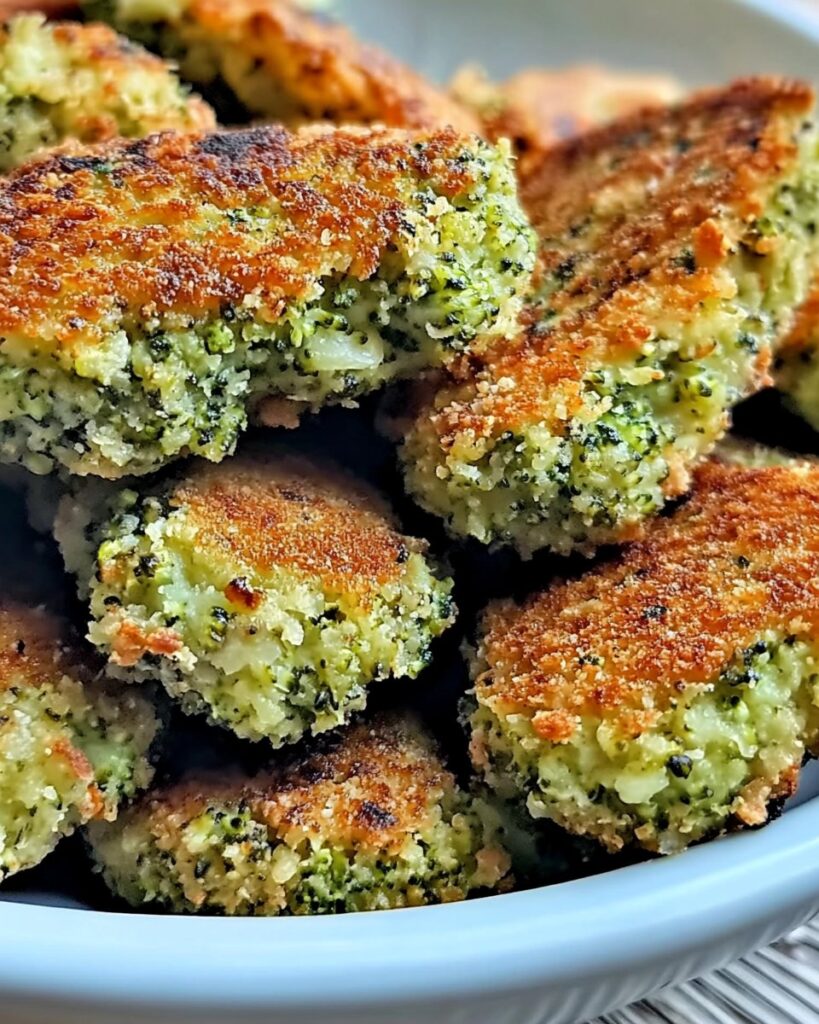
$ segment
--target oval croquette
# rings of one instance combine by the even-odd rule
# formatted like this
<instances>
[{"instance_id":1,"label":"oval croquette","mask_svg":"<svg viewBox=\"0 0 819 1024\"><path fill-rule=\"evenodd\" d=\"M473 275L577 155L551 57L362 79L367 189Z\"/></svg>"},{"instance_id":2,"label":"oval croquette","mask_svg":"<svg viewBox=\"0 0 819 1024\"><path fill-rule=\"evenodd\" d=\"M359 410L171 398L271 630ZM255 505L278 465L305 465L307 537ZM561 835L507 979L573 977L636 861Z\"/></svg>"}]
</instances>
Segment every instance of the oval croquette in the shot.
<instances>
[{"instance_id":1,"label":"oval croquette","mask_svg":"<svg viewBox=\"0 0 819 1024\"><path fill-rule=\"evenodd\" d=\"M235 772L189 776L176 785L152 791L111 824L95 824L87 831L94 856L110 888L133 905L156 904L175 912L241 915L314 914L397 908L461 900L474 891L509 887L509 857L496 841L491 823L445 770L432 744L412 719L381 716L370 723L352 726L326 750L306 755L249 779Z\"/></svg>"},{"instance_id":2,"label":"oval croquette","mask_svg":"<svg viewBox=\"0 0 819 1024\"><path fill-rule=\"evenodd\" d=\"M38 153L69 140L90 144L119 136L141 137L160 130L199 131L215 128L215 115L201 99L190 96L166 63L100 24L46 23L39 13L11 18L0 30L0 172L6 173Z\"/></svg>"},{"instance_id":3,"label":"oval croquette","mask_svg":"<svg viewBox=\"0 0 819 1024\"><path fill-rule=\"evenodd\" d=\"M400 128L432 128L452 126L463 132L478 132L479 122L466 107L382 50L360 42L342 26L308 12L289 0L82 0L87 15L111 23L121 31L180 63L181 74L212 98L226 124L260 118L293 126L320 121L362 124L378 123Z\"/></svg>"},{"instance_id":4,"label":"oval croquette","mask_svg":"<svg viewBox=\"0 0 819 1024\"><path fill-rule=\"evenodd\" d=\"M666 854L731 827L762 825L796 787L803 758L819 748L819 466L814 462L745 467L711 461L697 471L692 496L673 516L653 523L644 539L575 580L558 584L522 603L499 602L487 610L472 667L476 703L470 717L472 759L494 788L522 791L532 816L549 818L575 833L594 837L614 851L630 843Z\"/></svg>"},{"instance_id":5,"label":"oval croquette","mask_svg":"<svg viewBox=\"0 0 819 1024\"><path fill-rule=\"evenodd\" d=\"M206 711L211 719L250 739L268 738L275 746L338 726L365 705L367 685L376 680L417 675L430 659L430 642L453 622L452 581L441 577L425 555L426 543L400 534L385 504L369 489L329 466L285 455L245 455L214 468L201 463L186 476L142 493L128 489L101 507L94 492L88 505L68 497L58 517L57 534L67 565L76 571L81 588L90 592L92 641L109 656L111 674L127 679L159 679L189 712Z\"/></svg>"},{"instance_id":6,"label":"oval croquette","mask_svg":"<svg viewBox=\"0 0 819 1024\"><path fill-rule=\"evenodd\" d=\"M805 293L815 256L814 221L819 167L815 134L806 122L813 110L813 93L802 84L756 79L697 96L676 107L643 112L553 148L523 185L522 196L541 240L542 279L519 334L456 369L454 377L426 396L401 448L408 488L425 508L445 518L452 533L518 549L525 557L544 547L562 553L635 538L648 518L689 487L691 469L714 445L726 428L730 407L767 382L772 347Z\"/></svg>"},{"instance_id":7,"label":"oval croquette","mask_svg":"<svg viewBox=\"0 0 819 1024\"><path fill-rule=\"evenodd\" d=\"M531 233L518 202L509 151L447 131L425 134L359 129L289 133L278 127L200 135L167 133L134 142L114 142L31 165L0 183L0 456L43 475L55 469L114 478L147 472L189 452L217 462L232 451L252 400L272 394L316 407L327 401L347 402L395 377L411 375L515 324L534 261Z\"/></svg>"},{"instance_id":8,"label":"oval croquette","mask_svg":"<svg viewBox=\"0 0 819 1024\"><path fill-rule=\"evenodd\" d=\"M4 600L0 605L0 879L40 862L64 836L91 819L115 819L119 803L147 786L153 773L147 756L160 726L150 702L136 691L94 681L67 638L62 622L47 611Z\"/></svg>"}]
</instances>

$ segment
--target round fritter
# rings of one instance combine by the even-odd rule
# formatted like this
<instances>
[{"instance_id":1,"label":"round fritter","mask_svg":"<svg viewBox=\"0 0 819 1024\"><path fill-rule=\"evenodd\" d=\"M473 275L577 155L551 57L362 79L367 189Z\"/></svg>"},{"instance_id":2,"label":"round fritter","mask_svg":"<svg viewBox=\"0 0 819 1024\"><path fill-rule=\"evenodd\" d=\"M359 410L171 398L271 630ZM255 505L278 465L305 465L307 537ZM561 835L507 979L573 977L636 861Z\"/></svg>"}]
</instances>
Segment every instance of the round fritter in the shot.
<instances>
[{"instance_id":1,"label":"round fritter","mask_svg":"<svg viewBox=\"0 0 819 1024\"><path fill-rule=\"evenodd\" d=\"M789 405L815 430L819 430L819 279L815 279L807 299L797 312L792 330L777 351L775 374L775 386L786 395Z\"/></svg>"},{"instance_id":2,"label":"round fritter","mask_svg":"<svg viewBox=\"0 0 819 1024\"><path fill-rule=\"evenodd\" d=\"M56 529L67 564L91 593L91 640L110 657L112 674L128 679L159 679L189 712L203 711L241 736L281 744L337 726L366 704L366 688L373 680L417 675L430 660L430 642L453 622L452 581L440 576L425 556L426 542L402 535L380 497L332 467L285 455L246 455L214 468L203 463L184 477L146 491L125 490L107 505L66 498Z\"/></svg>"},{"instance_id":3,"label":"round fritter","mask_svg":"<svg viewBox=\"0 0 819 1024\"><path fill-rule=\"evenodd\" d=\"M644 107L671 103L681 98L684 92L680 83L666 75L617 71L593 65L575 65L558 70L533 68L524 70L502 83L492 83L480 68L468 65L455 76L451 88L456 98L480 117L485 135L491 139L510 138L518 157L518 175L522 181L540 165L544 152L560 141Z\"/></svg>"},{"instance_id":4,"label":"round fritter","mask_svg":"<svg viewBox=\"0 0 819 1024\"><path fill-rule=\"evenodd\" d=\"M508 151L447 131L423 135L384 130L305 131L297 135L274 127L201 135L162 134L134 142L115 142L27 167L0 185L0 460L20 462L39 474L55 468L113 478L147 472L188 451L217 462L232 450L252 397L273 393L316 406L328 400L348 401L394 377L414 373L481 338L505 331L515 322L534 261L531 233L519 204Z\"/></svg>"},{"instance_id":5,"label":"round fritter","mask_svg":"<svg viewBox=\"0 0 819 1024\"><path fill-rule=\"evenodd\" d=\"M211 97L226 124L261 117L293 126L323 120L339 123L379 123L398 128L430 128L452 126L463 132L478 132L479 120L464 106L406 66L375 47L362 43L342 26L307 11L290 0L82 0L88 16L107 21L125 33L179 62L182 75Z\"/></svg>"},{"instance_id":6,"label":"round fritter","mask_svg":"<svg viewBox=\"0 0 819 1024\"><path fill-rule=\"evenodd\" d=\"M95 824L87 830L93 853L111 889L136 907L151 902L178 912L241 915L311 914L386 909L462 900L474 890L508 887L509 858L495 838L491 815L461 791L414 720L385 716L351 727L334 746L249 778L230 771L211 776L196 774L169 788L155 790L122 814L115 824Z\"/></svg>"},{"instance_id":7,"label":"round fritter","mask_svg":"<svg viewBox=\"0 0 819 1024\"><path fill-rule=\"evenodd\" d=\"M153 707L136 691L93 681L60 621L46 611L4 600L0 605L0 879L40 862L64 836L89 819L115 819L119 803L148 785L152 772L147 755L159 729Z\"/></svg>"},{"instance_id":8,"label":"round fritter","mask_svg":"<svg viewBox=\"0 0 819 1024\"><path fill-rule=\"evenodd\" d=\"M455 368L454 377L423 398L402 450L408 487L426 508L446 518L450 531L489 543L514 545L524 555L545 547L561 553L634 538L646 519L689 486L691 469L724 433L729 407L767 381L772 346L805 292L814 258L817 181L816 137L806 124L814 97L805 85L771 80L753 80L699 95L678 107L644 112L553 148L521 192L541 241L542 279L518 334Z\"/></svg>"},{"instance_id":9,"label":"round fritter","mask_svg":"<svg viewBox=\"0 0 819 1024\"><path fill-rule=\"evenodd\" d=\"M547 817L575 833L597 838L613 851L628 843L666 854L730 827L760 825L796 787L804 754L819 750L819 466L811 462L752 468L713 461L696 470L693 495L673 516L653 522L645 539L575 580L556 585L520 605L502 601L487 610L473 667L476 703L470 719L472 759L494 788L521 790L534 817Z\"/></svg>"},{"instance_id":10,"label":"round fritter","mask_svg":"<svg viewBox=\"0 0 819 1024\"><path fill-rule=\"evenodd\" d=\"M41 14L15 16L0 28L0 172L7 172L40 151L70 139L89 144L118 136L141 137L160 130L199 131L215 127L213 111L200 99L189 95L168 64L124 39L103 24L81 25L72 22L46 24Z\"/></svg>"}]
</instances>

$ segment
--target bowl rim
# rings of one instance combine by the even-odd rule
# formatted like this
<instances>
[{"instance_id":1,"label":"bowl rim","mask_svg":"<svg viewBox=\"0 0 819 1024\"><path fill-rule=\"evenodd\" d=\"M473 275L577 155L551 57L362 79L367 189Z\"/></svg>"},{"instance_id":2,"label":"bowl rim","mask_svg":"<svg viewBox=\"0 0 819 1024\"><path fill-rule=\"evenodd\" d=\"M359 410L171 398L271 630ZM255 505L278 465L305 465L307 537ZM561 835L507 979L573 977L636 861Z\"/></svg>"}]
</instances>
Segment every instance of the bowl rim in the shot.
<instances>
[{"instance_id":1,"label":"bowl rim","mask_svg":"<svg viewBox=\"0 0 819 1024\"><path fill-rule=\"evenodd\" d=\"M149 915L7 903L0 908L3 940L0 961L0 990L8 998L196 1009L339 1011L368 1007L449 1000L545 987L566 988L577 980L579 966L585 981L655 962L686 962L707 943L710 949L783 913L807 915L819 899L819 797L789 811L762 830L731 835L673 856L574 881L456 904L377 913L316 917L246 919Z\"/></svg>"},{"instance_id":2,"label":"bowl rim","mask_svg":"<svg viewBox=\"0 0 819 1024\"><path fill-rule=\"evenodd\" d=\"M777 915L807 913L819 902L819 799L817 795L762 830L729 836L666 859L653 860L588 878L451 905L330 917L233 919L108 912L0 900L0 994L12 1000L167 1008L202 1012L272 1010L337 1011L501 994L551 986L570 988L581 970L584 981L630 970L636 963L687 962L705 944L715 950L733 936L760 928ZM760 19L819 45L819 22L802 9L770 5L769 0L719 0L752 11Z\"/></svg>"}]
</instances>

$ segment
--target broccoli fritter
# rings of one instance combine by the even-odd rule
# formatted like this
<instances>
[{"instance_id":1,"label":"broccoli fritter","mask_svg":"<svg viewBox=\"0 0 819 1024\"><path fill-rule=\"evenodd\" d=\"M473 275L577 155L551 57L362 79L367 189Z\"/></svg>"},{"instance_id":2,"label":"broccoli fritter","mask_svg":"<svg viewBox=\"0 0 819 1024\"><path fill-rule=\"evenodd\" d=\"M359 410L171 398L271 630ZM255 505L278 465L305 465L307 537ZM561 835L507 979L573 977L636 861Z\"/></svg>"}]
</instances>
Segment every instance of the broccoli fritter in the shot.
<instances>
[{"instance_id":1,"label":"broccoli fritter","mask_svg":"<svg viewBox=\"0 0 819 1024\"><path fill-rule=\"evenodd\" d=\"M762 825L796 787L803 758L819 749L819 588L819 464L808 462L751 467L709 461L696 471L692 497L670 517L654 520L643 539L577 579L560 583L522 603L498 602L487 610L472 667L476 702L470 718L472 761L495 789L522 792L532 816L548 818L574 833L595 838L613 851L629 844L666 854L733 827Z\"/></svg>"},{"instance_id":2,"label":"broccoli fritter","mask_svg":"<svg viewBox=\"0 0 819 1024\"><path fill-rule=\"evenodd\" d=\"M510 138L518 158L518 174L522 180L539 167L545 151L560 141L644 107L670 103L682 98L683 90L679 82L666 75L616 71L592 65L576 65L557 70L532 68L521 71L503 83L493 83L480 68L469 66L462 69L452 82L452 92L458 100L475 111L482 121L484 134L491 139Z\"/></svg>"},{"instance_id":3,"label":"broccoli fritter","mask_svg":"<svg viewBox=\"0 0 819 1024\"><path fill-rule=\"evenodd\" d=\"M282 453L242 455L216 468L201 462L186 476L143 491L124 490L106 505L94 492L87 503L69 496L60 511L56 532L68 567L76 572L82 590L91 593L90 639L110 658L110 674L126 679L159 679L188 712L206 711L213 721L251 739L267 738L276 746L338 726L365 705L368 684L389 677L415 677L430 661L430 643L454 621L452 585L425 556L426 542L402 535L379 496L331 466Z\"/></svg>"},{"instance_id":4,"label":"broccoli fritter","mask_svg":"<svg viewBox=\"0 0 819 1024\"><path fill-rule=\"evenodd\" d=\"M807 300L797 311L792 330L777 351L775 370L775 382L777 387L786 397L788 404L815 430L819 431L819 279L816 279Z\"/></svg>"},{"instance_id":5,"label":"broccoli fritter","mask_svg":"<svg viewBox=\"0 0 819 1024\"><path fill-rule=\"evenodd\" d=\"M40 862L64 836L89 819L115 819L119 803L147 786L153 774L147 756L158 730L158 721L148 701L132 688L123 693L107 684L95 682L59 619L47 611L4 600L0 605L0 879Z\"/></svg>"},{"instance_id":6,"label":"broccoli fritter","mask_svg":"<svg viewBox=\"0 0 819 1024\"><path fill-rule=\"evenodd\" d=\"M517 548L524 557L543 547L562 553L637 537L646 520L689 487L691 469L724 433L732 405L767 382L772 344L789 326L792 310L802 300L815 258L814 221L819 170L816 137L808 122L814 94L801 84L765 79L739 82L723 90L703 93L676 107L644 112L555 147L524 185L522 195L541 240L542 278L517 335L454 368L453 378L424 397L401 450L408 487L425 508L445 518L452 533Z\"/></svg>"},{"instance_id":7,"label":"broccoli fritter","mask_svg":"<svg viewBox=\"0 0 819 1024\"><path fill-rule=\"evenodd\" d=\"M117 29L179 63L183 77L194 83L215 103L225 123L261 117L294 126L317 121L365 124L378 123L399 128L435 128L451 126L465 132L477 132L480 124L467 108L409 68L377 48L360 42L348 30L324 17L313 15L290 0L83 0L87 15L113 24Z\"/></svg>"},{"instance_id":8,"label":"broccoli fritter","mask_svg":"<svg viewBox=\"0 0 819 1024\"><path fill-rule=\"evenodd\" d=\"M75 474L114 477L147 472L188 451L217 462L232 450L252 398L273 393L316 406L326 401L348 401L394 377L409 374L514 324L534 261L531 232L518 202L508 152L448 130L430 134L361 129L298 133L273 127L202 135L162 134L134 142L112 142L79 155L59 155L0 181L0 457L44 474L56 466Z\"/></svg>"},{"instance_id":9,"label":"broccoli fritter","mask_svg":"<svg viewBox=\"0 0 819 1024\"><path fill-rule=\"evenodd\" d=\"M213 111L199 98L190 96L166 63L122 38L104 24L45 23L41 14L16 16L0 28L0 173L6 173L39 152L69 140L92 144L118 136L141 137L160 130L199 131L215 127Z\"/></svg>"},{"instance_id":10,"label":"broccoli fritter","mask_svg":"<svg viewBox=\"0 0 819 1024\"><path fill-rule=\"evenodd\" d=\"M193 774L173 786L155 790L123 813L115 824L95 824L87 830L92 851L110 889L136 907L151 902L176 912L239 915L315 914L398 908L461 900L474 891L508 887L509 858L497 842L491 825L443 766L432 743L411 718L382 715L371 722L352 726L330 749L304 755L250 779L230 770L211 775Z\"/></svg>"}]
</instances>

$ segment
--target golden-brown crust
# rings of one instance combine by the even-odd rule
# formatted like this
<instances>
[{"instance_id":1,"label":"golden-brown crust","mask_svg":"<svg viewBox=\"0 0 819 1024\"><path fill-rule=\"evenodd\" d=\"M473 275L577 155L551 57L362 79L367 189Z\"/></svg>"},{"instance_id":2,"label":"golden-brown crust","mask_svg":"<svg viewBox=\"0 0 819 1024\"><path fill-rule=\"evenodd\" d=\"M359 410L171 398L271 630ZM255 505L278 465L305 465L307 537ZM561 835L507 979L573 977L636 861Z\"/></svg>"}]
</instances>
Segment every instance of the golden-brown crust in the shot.
<instances>
[{"instance_id":1,"label":"golden-brown crust","mask_svg":"<svg viewBox=\"0 0 819 1024\"><path fill-rule=\"evenodd\" d=\"M570 737L583 715L615 722L633 737L650 728L672 700L713 683L738 652L749 647L770 630L812 642L819 639L819 469L811 463L750 469L711 461L696 470L693 495L672 517L652 522L645 538L612 560L572 581L560 583L520 605L498 602L485 613L483 650L489 668L477 682L478 699L500 712L519 710L533 716L536 732L555 743Z\"/></svg>"},{"instance_id":2,"label":"golden-brown crust","mask_svg":"<svg viewBox=\"0 0 819 1024\"><path fill-rule=\"evenodd\" d=\"M171 628L145 629L137 623L126 619L118 624L112 640L112 651L110 659L113 664L124 667L133 667L146 655L165 657L172 657L184 648L184 643L179 634ZM106 567L103 567L101 575L106 580Z\"/></svg>"},{"instance_id":3,"label":"golden-brown crust","mask_svg":"<svg viewBox=\"0 0 819 1024\"><path fill-rule=\"evenodd\" d=\"M197 547L238 568L229 589L243 607L254 590L253 577L262 584L266 574L280 568L308 576L328 590L365 603L383 585L400 577L410 552L424 550L423 542L401 535L382 499L373 490L331 466L290 456L238 458L218 466L202 465L175 489L170 498L171 507L184 508L187 522L197 531ZM242 599L235 596L242 579ZM245 572L252 580L244 582Z\"/></svg>"},{"instance_id":4,"label":"golden-brown crust","mask_svg":"<svg viewBox=\"0 0 819 1024\"><path fill-rule=\"evenodd\" d=\"M468 110L410 68L375 47L362 43L342 26L304 11L288 0L193 0L186 13L186 20L220 44L238 46L248 64L257 61L268 69L273 89L282 95L282 117L305 122L325 120L341 123L382 123L393 127L417 129L452 126L463 132L478 132L479 123Z\"/></svg>"},{"instance_id":5,"label":"golden-brown crust","mask_svg":"<svg viewBox=\"0 0 819 1024\"><path fill-rule=\"evenodd\" d=\"M800 777L801 765L795 764L786 769L774 780L763 778L755 778L742 788L731 811L741 824L747 827L759 827L766 824L771 818L771 808L781 804L797 793Z\"/></svg>"},{"instance_id":6,"label":"golden-brown crust","mask_svg":"<svg viewBox=\"0 0 819 1024\"><path fill-rule=\"evenodd\" d=\"M434 748L411 718L381 715L366 723L351 726L329 748L287 763L249 780L240 775L190 778L147 799L152 833L168 842L168 836L211 807L246 805L255 819L265 823L277 838L286 838L294 847L307 838L348 849L380 851L387 855L399 852L409 836L432 823L434 810L444 791L454 786L454 779L443 767Z\"/></svg>"},{"instance_id":7,"label":"golden-brown crust","mask_svg":"<svg viewBox=\"0 0 819 1024\"><path fill-rule=\"evenodd\" d=\"M89 149L85 155L61 156L24 168L0 184L0 333L39 339L37 344L66 348L87 345L127 318L170 312L200 316L250 297L257 316L275 321L287 300L301 297L319 276L341 267L362 280L374 273L384 248L401 226L408 184L428 185L451 197L469 188L475 171L457 160L464 140L451 130L419 136L389 130L288 133L277 126L202 135L161 134L133 142L113 142ZM230 210L272 209L278 202L283 212L282 231L266 239L230 221Z\"/></svg>"},{"instance_id":8,"label":"golden-brown crust","mask_svg":"<svg viewBox=\"0 0 819 1024\"><path fill-rule=\"evenodd\" d=\"M0 605L0 691L13 686L38 686L49 683L57 683L73 664L65 644L65 633L60 619L41 608L33 608L5 600Z\"/></svg>"},{"instance_id":9,"label":"golden-brown crust","mask_svg":"<svg viewBox=\"0 0 819 1024\"><path fill-rule=\"evenodd\" d=\"M491 139L510 138L518 155L518 175L524 181L538 166L546 151L559 142L644 107L666 104L679 100L683 94L682 86L671 76L617 71L593 65L577 65L558 70L531 68L522 71L500 85L490 87L467 68L453 82L453 93L468 102L469 94L478 94L485 134Z\"/></svg>"},{"instance_id":10,"label":"golden-brown crust","mask_svg":"<svg viewBox=\"0 0 819 1024\"><path fill-rule=\"evenodd\" d=\"M753 245L746 233L799 155L793 131L812 110L813 92L802 83L768 79L742 80L723 90L703 92L673 109L646 110L553 148L523 185L522 199L541 241L542 276L558 283L548 298L549 311L529 309L518 337L491 347L477 366L473 363L463 370L464 383L438 395L435 411L422 429L435 431L446 449L460 433L469 432L476 438L494 436L540 421L558 435L581 405L582 378L591 369L631 359L658 334L659 322L685 324L698 316L704 302L732 298L733 283L720 272L740 241ZM756 373L760 386L765 382L770 352L761 352Z\"/></svg>"}]
</instances>

